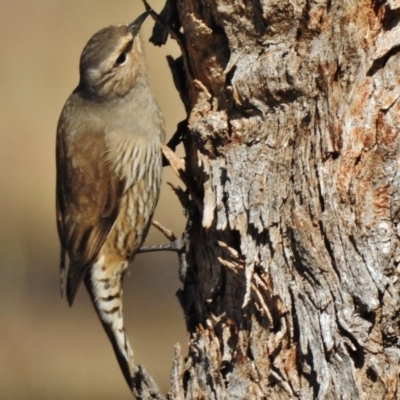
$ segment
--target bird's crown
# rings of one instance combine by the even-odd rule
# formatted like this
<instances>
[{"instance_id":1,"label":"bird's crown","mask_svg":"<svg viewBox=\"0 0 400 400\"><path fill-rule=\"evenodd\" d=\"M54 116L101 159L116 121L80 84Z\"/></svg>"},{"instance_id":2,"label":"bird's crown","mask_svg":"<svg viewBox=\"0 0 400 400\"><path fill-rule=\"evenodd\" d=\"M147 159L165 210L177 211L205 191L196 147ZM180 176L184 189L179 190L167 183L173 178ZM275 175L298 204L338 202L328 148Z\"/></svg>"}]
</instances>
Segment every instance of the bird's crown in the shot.
<instances>
[{"instance_id":1,"label":"bird's crown","mask_svg":"<svg viewBox=\"0 0 400 400\"><path fill-rule=\"evenodd\" d=\"M146 12L140 16L131 23L127 25L111 26L100 30L92 36L84 48L80 60L80 81L79 88L87 92L98 97L110 98L115 97L122 97L130 92L142 70L145 69L144 57L138 33L140 28L148 13Z\"/></svg>"}]
</instances>

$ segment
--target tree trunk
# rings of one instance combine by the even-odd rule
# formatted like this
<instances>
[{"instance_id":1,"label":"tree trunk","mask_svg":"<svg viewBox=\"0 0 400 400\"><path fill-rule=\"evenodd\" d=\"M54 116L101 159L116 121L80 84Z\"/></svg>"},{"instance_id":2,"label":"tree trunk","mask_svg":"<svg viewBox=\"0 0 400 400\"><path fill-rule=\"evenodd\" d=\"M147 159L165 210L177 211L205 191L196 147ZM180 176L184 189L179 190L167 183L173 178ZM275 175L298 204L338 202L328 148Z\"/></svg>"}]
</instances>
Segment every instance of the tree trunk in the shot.
<instances>
[{"instance_id":1,"label":"tree trunk","mask_svg":"<svg viewBox=\"0 0 400 400\"><path fill-rule=\"evenodd\" d=\"M193 204L190 220L190 247L183 289L179 293L190 337L189 352L184 361L177 347L168 399L400 399L399 378L400 366L399 267L400 175L399 171L400 123L400 4L393 0L367 1L236 0L170 0L169 18L181 39L183 58L170 62L178 89L188 111L188 125L184 140L186 152L185 176ZM138 378L138 396L145 398L144 383Z\"/></svg>"}]
</instances>

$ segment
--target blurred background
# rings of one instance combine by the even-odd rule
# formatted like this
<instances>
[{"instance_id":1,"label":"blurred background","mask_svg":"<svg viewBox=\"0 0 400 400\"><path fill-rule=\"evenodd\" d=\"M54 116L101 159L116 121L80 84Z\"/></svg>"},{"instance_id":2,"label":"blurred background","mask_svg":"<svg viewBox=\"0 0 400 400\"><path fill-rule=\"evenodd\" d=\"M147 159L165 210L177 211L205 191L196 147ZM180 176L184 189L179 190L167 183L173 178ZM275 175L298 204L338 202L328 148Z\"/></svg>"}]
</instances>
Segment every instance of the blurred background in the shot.
<instances>
[{"instance_id":1,"label":"blurred background","mask_svg":"<svg viewBox=\"0 0 400 400\"><path fill-rule=\"evenodd\" d=\"M78 63L81 51L92 34L104 26L129 22L145 10L140 0L0 0L0 13L0 210L0 399L132 399L121 373L111 347L83 287L79 292L72 309L60 296L58 271L59 249L55 217L55 134L58 117L65 101L78 82ZM174 344L179 341L186 355L187 340L183 314L175 294L180 286L176 254L160 253L137 256L124 285L124 311L127 331L135 354L135 362L143 365L159 384L164 392L168 391ZM178 122L184 118L183 108L173 84L165 58L167 54L179 56L177 45L170 40L167 47L156 48L148 42L153 23L150 17L144 24L142 36L146 49L151 85L165 116L168 136L172 135ZM165 168L163 188L155 219L179 235L185 224L181 207L165 182L178 183L169 168ZM152 228L147 244L166 242L165 238ZM159 12L164 4L161 0L151 0L152 7Z\"/></svg>"}]
</instances>

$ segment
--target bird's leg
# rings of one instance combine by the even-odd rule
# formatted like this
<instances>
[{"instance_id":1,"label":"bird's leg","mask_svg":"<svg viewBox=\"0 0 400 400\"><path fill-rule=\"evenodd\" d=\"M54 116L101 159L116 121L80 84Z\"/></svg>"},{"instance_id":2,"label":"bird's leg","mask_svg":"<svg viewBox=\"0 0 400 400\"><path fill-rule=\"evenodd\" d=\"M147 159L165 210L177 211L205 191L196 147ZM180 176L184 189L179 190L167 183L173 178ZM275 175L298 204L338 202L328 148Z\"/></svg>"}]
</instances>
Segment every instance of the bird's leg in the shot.
<instances>
[{"instance_id":1,"label":"bird's leg","mask_svg":"<svg viewBox=\"0 0 400 400\"><path fill-rule=\"evenodd\" d=\"M187 224L183 233L180 238L176 238L172 231L169 230L156 221L153 221L153 225L163 233L170 241L170 243L166 244L151 246L142 247L137 253L144 253L158 251L173 251L177 253L179 260L179 276L181 281L184 282L186 278L187 269L188 269L187 259L187 255L190 241L189 236L189 232L192 225L191 219L189 216Z\"/></svg>"},{"instance_id":2,"label":"bird's leg","mask_svg":"<svg viewBox=\"0 0 400 400\"><path fill-rule=\"evenodd\" d=\"M179 252L183 250L185 244L182 238L177 238L172 231L166 228L157 221L152 221L153 226L157 228L161 233L163 233L170 242L171 243L158 245L142 247L137 253L143 253L159 251L172 251Z\"/></svg>"},{"instance_id":3,"label":"bird's leg","mask_svg":"<svg viewBox=\"0 0 400 400\"><path fill-rule=\"evenodd\" d=\"M176 239L178 240L176 242L172 242L168 244L164 244L149 246L145 246L141 248L136 252L139 253L144 253L162 251L179 251L179 247L180 245L179 243L180 239Z\"/></svg>"},{"instance_id":4,"label":"bird's leg","mask_svg":"<svg viewBox=\"0 0 400 400\"><path fill-rule=\"evenodd\" d=\"M189 239L187 231L185 230L181 238L178 238L172 242L168 244L164 244L160 245L143 247L136 253L143 253L159 251L173 251L177 253L179 261L179 277L182 282L185 282L188 267L187 260L187 255L189 244Z\"/></svg>"}]
</instances>

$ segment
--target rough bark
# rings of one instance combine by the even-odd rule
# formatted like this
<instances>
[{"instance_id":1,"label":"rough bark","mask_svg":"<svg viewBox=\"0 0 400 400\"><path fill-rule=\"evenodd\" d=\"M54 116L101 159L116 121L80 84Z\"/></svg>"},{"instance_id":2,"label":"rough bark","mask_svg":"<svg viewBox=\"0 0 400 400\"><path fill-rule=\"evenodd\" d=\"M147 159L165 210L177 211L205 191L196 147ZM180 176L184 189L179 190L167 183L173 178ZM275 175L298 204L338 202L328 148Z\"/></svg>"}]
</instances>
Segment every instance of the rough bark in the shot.
<instances>
[{"instance_id":1,"label":"rough bark","mask_svg":"<svg viewBox=\"0 0 400 400\"><path fill-rule=\"evenodd\" d=\"M400 399L399 382L400 365L399 268L400 176L399 172L400 122L400 5L397 1L205 0L177 0L170 2L176 30L181 28L182 59L170 60L176 83L188 112L188 127L184 139L186 154L185 174L194 205L191 217L189 264L180 295L190 337L189 353L184 361L177 347L168 399Z\"/></svg>"}]
</instances>

